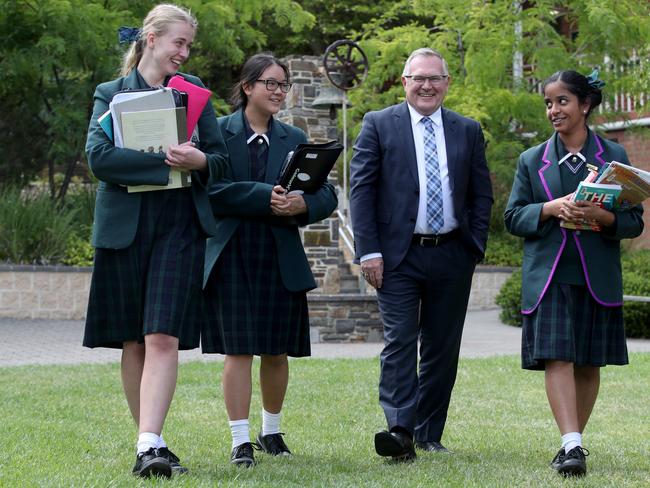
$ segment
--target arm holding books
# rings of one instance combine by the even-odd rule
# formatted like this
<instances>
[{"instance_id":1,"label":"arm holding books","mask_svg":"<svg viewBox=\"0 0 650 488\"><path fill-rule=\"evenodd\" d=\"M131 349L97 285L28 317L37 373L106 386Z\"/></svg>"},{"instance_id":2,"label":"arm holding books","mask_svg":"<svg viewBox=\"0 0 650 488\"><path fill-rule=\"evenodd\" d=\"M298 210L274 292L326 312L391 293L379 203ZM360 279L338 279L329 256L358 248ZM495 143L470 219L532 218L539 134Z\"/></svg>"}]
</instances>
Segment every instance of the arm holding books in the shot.
<instances>
[{"instance_id":1,"label":"arm holding books","mask_svg":"<svg viewBox=\"0 0 650 488\"><path fill-rule=\"evenodd\" d=\"M153 153L144 153L130 149L116 148L98 123L98 118L108 110L109 102L113 94L120 88L117 81L100 84L95 91L93 113L90 122L86 146L86 152L90 169L99 180L121 185L140 185L144 184L163 185L168 182L169 174L169 166L165 165L164 156Z\"/></svg>"}]
</instances>

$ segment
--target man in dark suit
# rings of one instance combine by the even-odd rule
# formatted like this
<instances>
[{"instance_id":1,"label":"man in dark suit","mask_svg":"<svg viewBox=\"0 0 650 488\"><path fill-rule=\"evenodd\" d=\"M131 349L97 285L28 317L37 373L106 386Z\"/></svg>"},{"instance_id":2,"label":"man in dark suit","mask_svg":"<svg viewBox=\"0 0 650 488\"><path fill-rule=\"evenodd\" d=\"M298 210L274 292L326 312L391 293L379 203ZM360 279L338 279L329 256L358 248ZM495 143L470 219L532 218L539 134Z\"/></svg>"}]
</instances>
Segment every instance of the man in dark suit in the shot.
<instances>
[{"instance_id":1,"label":"man in dark suit","mask_svg":"<svg viewBox=\"0 0 650 488\"><path fill-rule=\"evenodd\" d=\"M356 248L356 259L360 262L363 276L376 289L383 326L385 346L380 356L381 368L379 395L389 428L375 435L375 447L377 454L408 462L416 457L414 446L426 451L449 452L440 442L456 374L461 338L475 264L484 257L490 212L493 200L482 131L478 123L441 107L450 82L446 60L437 52L423 47L413 52L406 61L402 77L407 102L365 115L361 131L355 143L351 167L350 209ZM417 362L418 339L420 343L419 373Z\"/></svg>"}]
</instances>

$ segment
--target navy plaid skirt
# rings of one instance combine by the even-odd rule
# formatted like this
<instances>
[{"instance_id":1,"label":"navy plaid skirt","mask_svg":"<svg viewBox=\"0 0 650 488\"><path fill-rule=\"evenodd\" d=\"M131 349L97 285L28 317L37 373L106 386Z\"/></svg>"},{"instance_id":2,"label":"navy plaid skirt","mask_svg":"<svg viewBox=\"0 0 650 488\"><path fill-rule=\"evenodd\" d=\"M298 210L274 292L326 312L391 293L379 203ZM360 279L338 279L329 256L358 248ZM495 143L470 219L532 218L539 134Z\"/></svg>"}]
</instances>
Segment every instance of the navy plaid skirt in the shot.
<instances>
[{"instance_id":1,"label":"navy plaid skirt","mask_svg":"<svg viewBox=\"0 0 650 488\"><path fill-rule=\"evenodd\" d=\"M545 369L545 360L557 360L571 362L578 366L591 366L600 367L608 364L623 365L628 363L628 358L623 319L622 307L604 307L595 301L585 286L551 283L536 310L531 314L523 316L522 339L522 365L523 369L540 370Z\"/></svg>"},{"instance_id":2,"label":"navy plaid skirt","mask_svg":"<svg viewBox=\"0 0 650 488\"><path fill-rule=\"evenodd\" d=\"M201 340L203 352L233 355L287 354L294 357L310 356L310 340L308 310L306 292L292 292L286 289L281 279L274 239L267 223L243 221L222 252L212 272L205 291L205 297L208 313L208 324L203 328Z\"/></svg>"},{"instance_id":3,"label":"navy plaid skirt","mask_svg":"<svg viewBox=\"0 0 650 488\"><path fill-rule=\"evenodd\" d=\"M96 249L83 345L87 347L104 347L121 348L124 341L143 341L146 334L161 333L179 338L179 349L197 348L199 344L204 308L201 286L205 237L196 214L190 189L143 192L137 233L134 242L125 249Z\"/></svg>"}]
</instances>

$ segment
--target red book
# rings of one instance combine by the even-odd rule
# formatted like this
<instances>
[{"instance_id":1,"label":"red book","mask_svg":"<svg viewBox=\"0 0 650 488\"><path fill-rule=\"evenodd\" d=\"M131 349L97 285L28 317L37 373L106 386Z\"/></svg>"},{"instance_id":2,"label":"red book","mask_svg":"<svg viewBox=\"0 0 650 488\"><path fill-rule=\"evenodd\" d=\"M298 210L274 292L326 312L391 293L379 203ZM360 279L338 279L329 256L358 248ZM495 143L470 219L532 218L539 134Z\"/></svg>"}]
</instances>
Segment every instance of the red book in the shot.
<instances>
[{"instance_id":1,"label":"red book","mask_svg":"<svg viewBox=\"0 0 650 488\"><path fill-rule=\"evenodd\" d=\"M177 89L188 94L187 121L187 132L188 140L191 140L192 135L202 112L212 93L210 90L200 87L189 82L179 75L175 75L170 80L167 86Z\"/></svg>"}]
</instances>

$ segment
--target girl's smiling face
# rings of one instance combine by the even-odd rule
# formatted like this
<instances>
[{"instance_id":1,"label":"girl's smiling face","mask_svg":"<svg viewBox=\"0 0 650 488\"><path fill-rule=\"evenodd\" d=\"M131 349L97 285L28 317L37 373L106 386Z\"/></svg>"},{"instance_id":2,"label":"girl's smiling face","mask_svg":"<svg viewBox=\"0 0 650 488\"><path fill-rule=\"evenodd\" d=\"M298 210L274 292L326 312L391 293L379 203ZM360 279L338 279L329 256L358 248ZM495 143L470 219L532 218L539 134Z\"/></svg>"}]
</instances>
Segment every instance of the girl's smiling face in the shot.
<instances>
[{"instance_id":1,"label":"girl's smiling face","mask_svg":"<svg viewBox=\"0 0 650 488\"><path fill-rule=\"evenodd\" d=\"M546 86L544 92L544 101L546 105L546 109L547 117L556 131L563 135L569 135L584 130L586 123L586 117L589 110L590 106L588 101L580 102L579 98L574 94L570 92L566 85L561 81L555 81Z\"/></svg>"}]
</instances>

